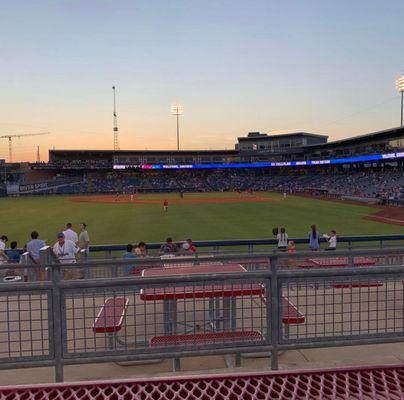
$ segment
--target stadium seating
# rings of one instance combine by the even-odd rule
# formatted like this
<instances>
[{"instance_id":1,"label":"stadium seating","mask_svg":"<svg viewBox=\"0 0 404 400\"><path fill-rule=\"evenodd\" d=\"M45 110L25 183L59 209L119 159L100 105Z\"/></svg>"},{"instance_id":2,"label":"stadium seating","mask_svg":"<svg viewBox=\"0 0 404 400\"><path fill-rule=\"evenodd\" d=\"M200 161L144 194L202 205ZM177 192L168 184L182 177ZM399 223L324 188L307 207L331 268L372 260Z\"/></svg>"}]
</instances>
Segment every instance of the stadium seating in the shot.
<instances>
[{"instance_id":1,"label":"stadium seating","mask_svg":"<svg viewBox=\"0 0 404 400\"><path fill-rule=\"evenodd\" d=\"M40 189L20 190L20 194L94 194L152 192L198 192L243 191L250 190L257 191L274 191L290 193L306 193L337 198L345 196L376 199L400 202L404 202L404 173L394 170L360 171L332 172L326 168L316 170L306 169L283 170L276 173L263 169L259 169L252 171L247 169L233 170L188 171L132 172L111 172L83 174L78 173L64 177L62 175L51 181L46 182L46 187L38 185Z\"/></svg>"}]
</instances>

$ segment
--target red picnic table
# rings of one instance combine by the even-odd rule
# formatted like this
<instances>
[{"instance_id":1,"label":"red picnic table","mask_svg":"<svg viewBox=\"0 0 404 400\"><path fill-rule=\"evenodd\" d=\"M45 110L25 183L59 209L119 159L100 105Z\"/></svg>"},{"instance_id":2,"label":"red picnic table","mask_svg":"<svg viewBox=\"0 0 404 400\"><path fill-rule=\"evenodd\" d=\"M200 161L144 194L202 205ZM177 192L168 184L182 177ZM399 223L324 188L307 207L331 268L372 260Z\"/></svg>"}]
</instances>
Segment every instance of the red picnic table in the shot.
<instances>
[{"instance_id":1,"label":"red picnic table","mask_svg":"<svg viewBox=\"0 0 404 400\"><path fill-rule=\"evenodd\" d=\"M176 331L176 301L180 299L186 299L209 298L209 310L210 322L216 322L212 324L213 331L217 330L216 321L218 305L218 300L223 299L223 329L229 328L229 314L231 305L232 312L231 327L232 331L236 331L236 297L249 296L258 296L264 300L265 288L261 283L240 283L230 284L225 282L222 284L208 283L201 285L172 286L140 289L140 298L145 301L153 301L160 300L164 301L165 334L171 334ZM201 264L203 265L173 267L167 268L155 268L143 270L142 276L146 277L157 276L202 275L212 273L247 273L246 269L242 266L238 264ZM282 321L285 325L300 323L304 323L304 317L290 301L287 297L282 296ZM195 330L193 326L191 330Z\"/></svg>"},{"instance_id":2,"label":"red picnic table","mask_svg":"<svg viewBox=\"0 0 404 400\"><path fill-rule=\"evenodd\" d=\"M209 315L210 319L209 323L213 330L217 330L217 320L221 319L223 322L223 329L228 329L231 321L232 330L236 330L236 297L245 296L261 296L264 291L263 285L259 283L241 283L229 284L225 282L222 284L208 283L203 284L179 286L172 286L140 289L140 298L145 301L151 301L162 300L164 303L164 318L165 334L172 334L176 332L177 316L177 300L184 299L209 298ZM242 266L238 264L215 264L205 264L189 266L185 265L175 267L146 269L141 272L143 277L161 276L205 275L215 273L247 273L246 269ZM218 308L220 299L223 299L223 318L218 318ZM230 322L230 308L232 308L232 318ZM193 326L190 330L194 330Z\"/></svg>"},{"instance_id":3,"label":"red picnic table","mask_svg":"<svg viewBox=\"0 0 404 400\"><path fill-rule=\"evenodd\" d=\"M349 266L349 257L329 257L325 258L311 258L306 260L313 264L313 266L325 268L332 267L345 267ZM353 265L356 267L362 267L374 265L376 263L375 259L368 257L353 257Z\"/></svg>"},{"instance_id":4,"label":"red picnic table","mask_svg":"<svg viewBox=\"0 0 404 400\"><path fill-rule=\"evenodd\" d=\"M350 265L350 261L348 257L328 257L326 258L310 258L298 264L298 268L334 268L347 267ZM347 288L352 287L356 288L367 287L373 287L382 286L382 282L375 280L369 281L352 281L336 282L331 285L335 288ZM352 263L354 267L368 267L376 264L376 260L370 257L357 256L352 258Z\"/></svg>"},{"instance_id":5,"label":"red picnic table","mask_svg":"<svg viewBox=\"0 0 404 400\"><path fill-rule=\"evenodd\" d=\"M262 283L228 283L224 280L222 284L210 283L192 285L159 287L141 289L140 298L146 301L153 301L160 300L164 301L164 335L151 338L150 346L167 346L192 344L196 345L201 344L245 342L263 342L264 338L261 332L248 330L237 331L236 298L244 296L256 296L264 300L265 288ZM208 325L211 332L195 333L195 325L191 326L191 334L177 334L177 299L197 299L201 298L209 298L209 318ZM240 264L204 264L206 265L185 266L165 268L156 268L144 270L141 274L146 277L157 276L200 275L215 273L247 273L246 269ZM286 325L304 323L305 319L304 315L298 311L295 305L286 297L282 297L282 322ZM179 370L179 359L174 359L174 370ZM222 300L223 308L223 315L219 316L220 300ZM231 360L226 355L226 365L232 366ZM240 359L239 355L235 358L238 365ZM219 320L223 321L222 330L219 324Z\"/></svg>"},{"instance_id":6,"label":"red picnic table","mask_svg":"<svg viewBox=\"0 0 404 400\"><path fill-rule=\"evenodd\" d=\"M225 285L221 284L207 284L202 285L176 286L141 289L140 294L140 298L145 301L156 300L175 300L189 298L202 298L231 297L253 295L261 295L263 292L263 286L257 283L229 284ZM166 276L203 275L217 273L243 273L247 272L245 268L239 264L232 264L210 263L212 264L186 265L174 266L146 269L142 271L142 276L146 277L159 276L159 277Z\"/></svg>"},{"instance_id":7,"label":"red picnic table","mask_svg":"<svg viewBox=\"0 0 404 400\"><path fill-rule=\"evenodd\" d=\"M303 261L299 262L298 267L301 268L324 268L345 267L349 266L349 257L328 257L326 258L310 258ZM356 267L364 267L368 266L375 265L376 261L375 259L368 257L353 257L353 265Z\"/></svg>"},{"instance_id":8,"label":"red picnic table","mask_svg":"<svg viewBox=\"0 0 404 400\"><path fill-rule=\"evenodd\" d=\"M209 319L205 325L211 332L201 334L205 340L211 340L211 336L216 334L219 330L223 331L221 339L235 340L251 340L251 336L263 339L260 331L242 331L239 335L235 334L237 327L237 313L236 297L245 296L262 296L265 287L259 283L239 283L231 284L224 282L220 284L207 282L202 284L179 286L171 286L141 289L140 298L145 301L163 300L164 336L151 339L151 345L158 343L172 343L181 344L189 338L195 345L198 338L196 334L188 335L189 332L194 332L198 326L187 324L182 324L189 328L185 335L177 335L177 300L184 299L194 299L209 298ZM184 265L176 267L147 269L142 271L142 276L146 277L159 276L170 276L203 275L217 273L247 273L246 269L239 264L215 264L211 263L191 266ZM175 358L173 366L175 371L179 369L179 359ZM223 315L219 316L220 300L223 304ZM227 356L226 361L228 366L233 365ZM220 320L224 325L220 329Z\"/></svg>"}]
</instances>

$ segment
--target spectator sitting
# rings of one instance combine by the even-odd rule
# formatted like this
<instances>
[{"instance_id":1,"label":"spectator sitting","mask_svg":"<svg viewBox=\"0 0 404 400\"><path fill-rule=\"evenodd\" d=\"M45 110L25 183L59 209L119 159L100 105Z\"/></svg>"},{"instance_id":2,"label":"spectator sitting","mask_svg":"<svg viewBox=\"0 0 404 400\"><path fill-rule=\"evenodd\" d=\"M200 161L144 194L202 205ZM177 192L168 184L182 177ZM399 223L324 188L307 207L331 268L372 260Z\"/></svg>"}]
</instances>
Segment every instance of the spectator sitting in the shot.
<instances>
[{"instance_id":1,"label":"spectator sitting","mask_svg":"<svg viewBox=\"0 0 404 400\"><path fill-rule=\"evenodd\" d=\"M185 254L194 254L198 251L197 250L191 239L186 239L184 243L183 243L181 247L181 251Z\"/></svg>"},{"instance_id":2,"label":"spectator sitting","mask_svg":"<svg viewBox=\"0 0 404 400\"><path fill-rule=\"evenodd\" d=\"M78 236L76 232L72 229L72 225L71 223L67 223L66 226L67 229L64 231L63 232L65 240L67 240L71 241L76 244L77 244L78 240Z\"/></svg>"},{"instance_id":3,"label":"spectator sitting","mask_svg":"<svg viewBox=\"0 0 404 400\"><path fill-rule=\"evenodd\" d=\"M161 247L159 252L162 254L176 253L178 252L178 248L176 244L174 243L171 237L170 237L166 239L166 241Z\"/></svg>"},{"instance_id":4,"label":"spectator sitting","mask_svg":"<svg viewBox=\"0 0 404 400\"><path fill-rule=\"evenodd\" d=\"M132 244L128 244L126 247L126 251L123 255L122 258L125 259L136 259L136 256L134 252L134 248ZM135 270L136 271L134 267L129 265L126 269L126 273L129 274L134 274Z\"/></svg>"},{"instance_id":5,"label":"spectator sitting","mask_svg":"<svg viewBox=\"0 0 404 400\"><path fill-rule=\"evenodd\" d=\"M293 240L289 241L287 249L288 254L289 253L295 253L295 244Z\"/></svg>"},{"instance_id":6,"label":"spectator sitting","mask_svg":"<svg viewBox=\"0 0 404 400\"><path fill-rule=\"evenodd\" d=\"M12 241L10 244L10 250L7 251L8 262L16 264L20 262L21 255L19 251L17 249L17 243L16 241Z\"/></svg>"},{"instance_id":7,"label":"spectator sitting","mask_svg":"<svg viewBox=\"0 0 404 400\"><path fill-rule=\"evenodd\" d=\"M40 262L40 249L46 245L45 241L38 239L39 235L38 232L34 231L31 234L31 239L32 239L27 245L27 250L32 260L35 264L39 264Z\"/></svg>"},{"instance_id":8,"label":"spectator sitting","mask_svg":"<svg viewBox=\"0 0 404 400\"><path fill-rule=\"evenodd\" d=\"M147 254L146 243L144 242L139 242L138 246L134 249L134 253L139 257L145 257Z\"/></svg>"},{"instance_id":9,"label":"spectator sitting","mask_svg":"<svg viewBox=\"0 0 404 400\"><path fill-rule=\"evenodd\" d=\"M122 258L127 259L136 259L136 256L133 251L133 245L131 244L127 244L126 248L126 252L123 254Z\"/></svg>"}]
</instances>

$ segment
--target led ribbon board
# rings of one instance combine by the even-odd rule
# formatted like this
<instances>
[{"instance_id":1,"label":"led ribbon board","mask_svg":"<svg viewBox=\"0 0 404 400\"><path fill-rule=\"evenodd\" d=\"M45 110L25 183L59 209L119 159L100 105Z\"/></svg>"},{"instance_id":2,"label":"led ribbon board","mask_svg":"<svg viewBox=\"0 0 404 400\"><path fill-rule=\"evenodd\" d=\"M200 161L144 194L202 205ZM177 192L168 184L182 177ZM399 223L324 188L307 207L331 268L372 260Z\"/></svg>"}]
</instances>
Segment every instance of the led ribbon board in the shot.
<instances>
[{"instance_id":1,"label":"led ribbon board","mask_svg":"<svg viewBox=\"0 0 404 400\"><path fill-rule=\"evenodd\" d=\"M284 167L306 166L327 165L347 164L349 163L379 161L404 158L404 153L399 153L377 154L344 158L317 160L300 161L280 162L265 162L243 163L218 163L196 164L132 164L116 164L112 167L115 169L132 169L155 170L168 170L191 169L227 169L250 168Z\"/></svg>"}]
</instances>

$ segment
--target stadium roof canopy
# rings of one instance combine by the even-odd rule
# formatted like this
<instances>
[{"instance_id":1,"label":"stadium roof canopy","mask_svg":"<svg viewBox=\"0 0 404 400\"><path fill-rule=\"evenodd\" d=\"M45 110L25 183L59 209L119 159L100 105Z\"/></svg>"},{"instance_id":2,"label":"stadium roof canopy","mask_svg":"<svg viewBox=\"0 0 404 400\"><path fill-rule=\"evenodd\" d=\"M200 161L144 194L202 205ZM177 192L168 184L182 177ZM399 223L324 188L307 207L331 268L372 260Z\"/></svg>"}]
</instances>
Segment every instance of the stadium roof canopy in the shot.
<instances>
[{"instance_id":1,"label":"stadium roof canopy","mask_svg":"<svg viewBox=\"0 0 404 400\"><path fill-rule=\"evenodd\" d=\"M238 151L229 149L223 150L163 150L85 150L63 149L54 149L49 151L50 153L57 154L78 154L82 153L82 154L107 155L112 155L116 154L123 155L134 155L138 154L140 155L146 153L151 155L155 154L156 155L164 154L162 155L182 155L192 155L215 154L226 154L230 155L237 154Z\"/></svg>"},{"instance_id":2,"label":"stadium roof canopy","mask_svg":"<svg viewBox=\"0 0 404 400\"><path fill-rule=\"evenodd\" d=\"M346 147L350 146L383 141L388 140L392 140L404 137L404 127L398 127L366 134L344 139L333 141L327 143L321 144L317 144L305 146L307 148L313 149L314 148L324 148L342 146Z\"/></svg>"},{"instance_id":3,"label":"stadium roof canopy","mask_svg":"<svg viewBox=\"0 0 404 400\"><path fill-rule=\"evenodd\" d=\"M311 137L315 138L328 139L327 135L318 134L303 132L298 132L279 134L270 134L255 132L249 132L247 136L243 137L238 137L238 141L246 141L253 140L255 141L259 140L278 139L283 138L283 139L287 138L298 137Z\"/></svg>"}]
</instances>

